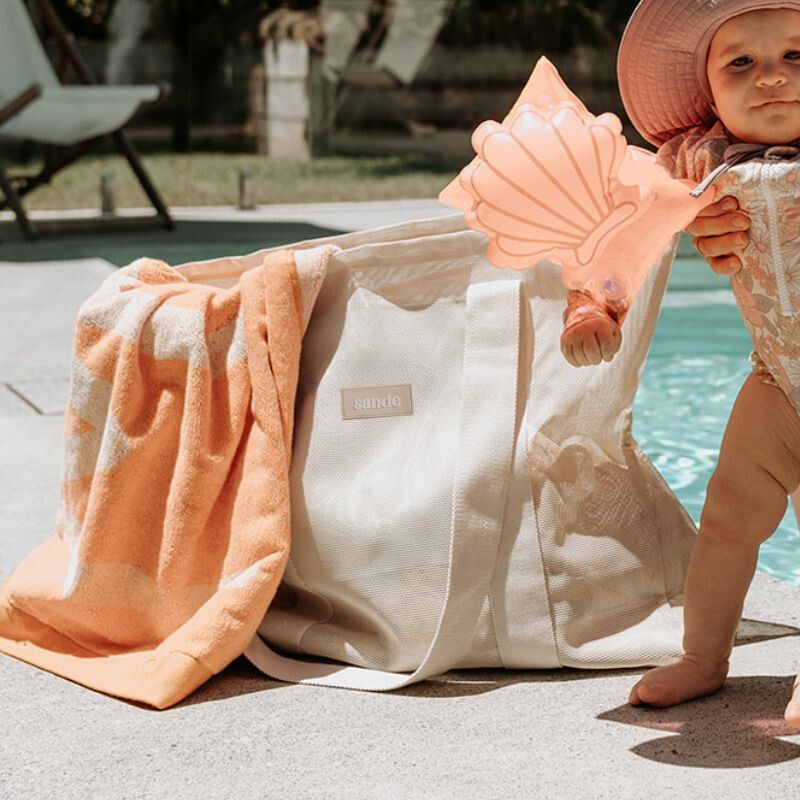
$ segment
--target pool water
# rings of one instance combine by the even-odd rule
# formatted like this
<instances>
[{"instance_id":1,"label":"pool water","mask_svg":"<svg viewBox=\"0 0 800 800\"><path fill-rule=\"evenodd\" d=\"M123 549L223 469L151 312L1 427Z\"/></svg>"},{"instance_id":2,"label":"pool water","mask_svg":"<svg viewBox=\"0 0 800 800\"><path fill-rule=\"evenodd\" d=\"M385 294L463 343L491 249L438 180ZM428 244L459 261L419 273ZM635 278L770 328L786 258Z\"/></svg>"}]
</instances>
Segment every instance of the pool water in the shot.
<instances>
[{"instance_id":1,"label":"pool water","mask_svg":"<svg viewBox=\"0 0 800 800\"><path fill-rule=\"evenodd\" d=\"M675 289L672 281L666 296L634 406L634 435L696 523L699 519L707 483L715 465L724 428L739 388L750 371L751 340L740 318L731 293L728 288L698 289ZM789 507L778 530L761 548L758 570L800 587L800 539L793 513Z\"/></svg>"}]
</instances>

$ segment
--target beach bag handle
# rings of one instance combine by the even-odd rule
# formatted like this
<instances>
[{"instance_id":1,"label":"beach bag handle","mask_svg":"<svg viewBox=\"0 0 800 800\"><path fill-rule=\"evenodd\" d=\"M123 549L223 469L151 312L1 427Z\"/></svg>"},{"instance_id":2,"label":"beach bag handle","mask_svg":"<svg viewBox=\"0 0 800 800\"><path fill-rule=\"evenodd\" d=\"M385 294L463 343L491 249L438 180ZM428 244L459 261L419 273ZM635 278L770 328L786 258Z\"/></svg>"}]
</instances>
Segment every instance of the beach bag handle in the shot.
<instances>
[{"instance_id":1,"label":"beach bag handle","mask_svg":"<svg viewBox=\"0 0 800 800\"><path fill-rule=\"evenodd\" d=\"M422 663L411 675L316 661L311 662L283 656L270 649L257 633L243 653L252 664L269 676L283 681L371 691L394 690L447 671L468 651L489 587L495 565L514 453L516 435L522 301L522 283L518 279L475 283L467 289L465 346L459 426L459 448L455 470L447 584L436 632Z\"/></svg>"}]
</instances>

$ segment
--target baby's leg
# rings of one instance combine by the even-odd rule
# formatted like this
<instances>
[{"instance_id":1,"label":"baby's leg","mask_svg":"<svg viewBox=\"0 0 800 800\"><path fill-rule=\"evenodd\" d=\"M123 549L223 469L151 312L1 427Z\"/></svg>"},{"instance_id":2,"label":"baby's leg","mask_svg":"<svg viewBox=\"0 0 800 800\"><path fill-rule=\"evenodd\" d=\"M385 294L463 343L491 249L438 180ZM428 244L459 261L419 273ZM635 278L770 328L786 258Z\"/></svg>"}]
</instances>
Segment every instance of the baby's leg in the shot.
<instances>
[{"instance_id":1,"label":"baby's leg","mask_svg":"<svg viewBox=\"0 0 800 800\"><path fill-rule=\"evenodd\" d=\"M791 497L791 501L796 521L799 527L800 525L800 488L793 493Z\"/></svg>"},{"instance_id":2,"label":"baby's leg","mask_svg":"<svg viewBox=\"0 0 800 800\"><path fill-rule=\"evenodd\" d=\"M786 708L784 716L787 722L795 728L800 730L800 675L798 675L794 683L793 691L793 695Z\"/></svg>"},{"instance_id":3,"label":"baby's leg","mask_svg":"<svg viewBox=\"0 0 800 800\"><path fill-rule=\"evenodd\" d=\"M648 671L632 690L629 702L668 706L716 691L724 682L728 669L728 661L747 590L755 569L759 546L776 530L786 508L787 498L800 484L800 418L782 391L750 375L741 389L724 435L717 467L710 481L690 564L685 596L684 656L680 663Z\"/></svg>"}]
</instances>

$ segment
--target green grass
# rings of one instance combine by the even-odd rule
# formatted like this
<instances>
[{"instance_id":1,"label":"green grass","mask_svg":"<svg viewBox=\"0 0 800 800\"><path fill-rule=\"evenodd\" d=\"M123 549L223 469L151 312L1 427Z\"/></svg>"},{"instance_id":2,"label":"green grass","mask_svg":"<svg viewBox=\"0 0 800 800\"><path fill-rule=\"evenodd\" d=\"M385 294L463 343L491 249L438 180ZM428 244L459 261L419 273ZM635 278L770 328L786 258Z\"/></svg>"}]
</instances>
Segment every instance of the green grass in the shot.
<instances>
[{"instance_id":1,"label":"green grass","mask_svg":"<svg viewBox=\"0 0 800 800\"><path fill-rule=\"evenodd\" d=\"M256 200L257 204L372 200L434 197L454 176L461 165L428 156L332 157L316 159L310 162L274 161L262 156L236 154L194 153L190 155L156 154L143 157L143 163L169 206L221 206L238 204L238 174L244 169L254 174ZM58 174L49 185L38 188L26 198L27 208L40 210L94 208L99 206L101 176L109 173L115 176L117 208L147 206L147 200L123 158L111 154L84 158ZM9 169L10 174L30 172L39 165L31 164Z\"/></svg>"}]
</instances>

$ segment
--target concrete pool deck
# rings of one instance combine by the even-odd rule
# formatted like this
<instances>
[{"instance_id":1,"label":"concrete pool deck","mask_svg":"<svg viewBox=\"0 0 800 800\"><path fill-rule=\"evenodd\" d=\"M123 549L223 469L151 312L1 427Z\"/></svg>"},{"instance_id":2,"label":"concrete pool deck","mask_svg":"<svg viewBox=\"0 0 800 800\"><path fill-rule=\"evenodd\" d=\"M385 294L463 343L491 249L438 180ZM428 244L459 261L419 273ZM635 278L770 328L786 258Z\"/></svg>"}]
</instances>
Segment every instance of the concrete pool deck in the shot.
<instances>
[{"instance_id":1,"label":"concrete pool deck","mask_svg":"<svg viewBox=\"0 0 800 800\"><path fill-rule=\"evenodd\" d=\"M175 708L159 712L101 695L0 655L0 798L213 798L573 798L637 800L647 798L785 798L797 796L800 736L784 726L781 714L800 663L800 590L759 575L751 589L727 687L715 696L667 710L635 709L624 702L638 671L459 671L387 696L270 682L240 659ZM72 328L78 306L127 255L151 253L175 262L200 257L208 245L201 232L240 252L335 231L363 228L450 212L431 200L393 203L274 207L249 213L201 210L177 212L178 234L68 236L31 244L19 242L8 222L0 226L0 343L0 581L36 545L51 535L58 494L63 406L66 396ZM239 226L227 240L221 225Z\"/></svg>"}]
</instances>

